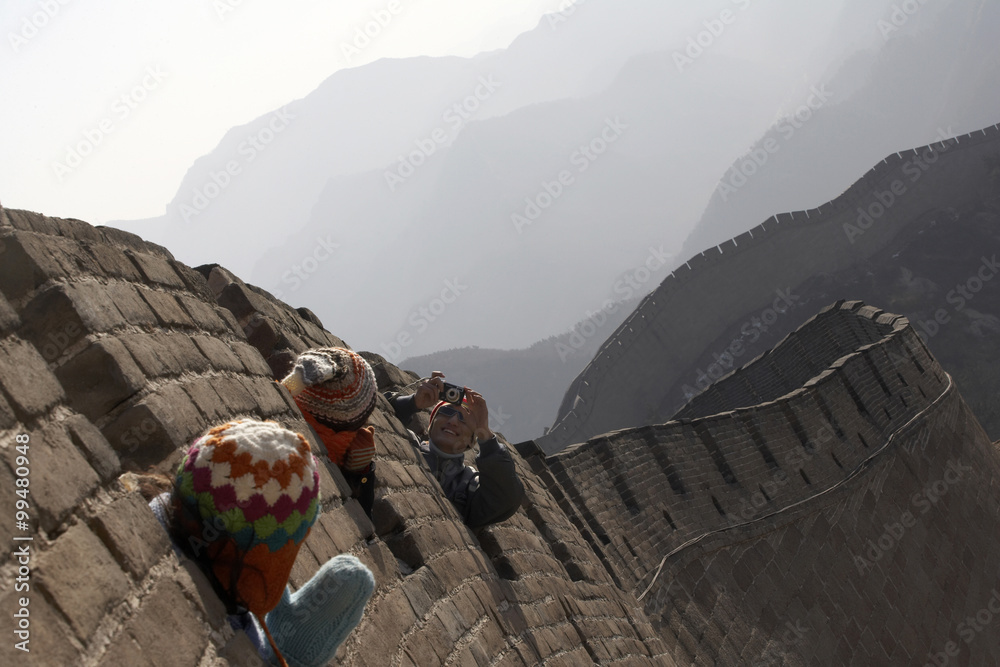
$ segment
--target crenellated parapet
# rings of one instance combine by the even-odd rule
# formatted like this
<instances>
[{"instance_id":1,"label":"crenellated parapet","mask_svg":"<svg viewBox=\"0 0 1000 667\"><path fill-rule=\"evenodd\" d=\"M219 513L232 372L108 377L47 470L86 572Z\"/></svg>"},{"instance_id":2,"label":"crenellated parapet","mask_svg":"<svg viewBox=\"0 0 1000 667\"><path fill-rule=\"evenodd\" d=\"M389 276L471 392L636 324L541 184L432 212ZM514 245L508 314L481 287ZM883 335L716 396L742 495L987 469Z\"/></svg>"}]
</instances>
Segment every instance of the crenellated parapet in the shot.
<instances>
[{"instance_id":1,"label":"crenellated parapet","mask_svg":"<svg viewBox=\"0 0 1000 667\"><path fill-rule=\"evenodd\" d=\"M674 659L684 662L698 658L733 665L774 652L811 662L830 662L818 634L837 635L830 628L872 614L886 585L893 585L892 609L906 610L923 604L918 572L925 570L946 581L963 581L963 588L945 603L950 625L961 624L965 601L993 585L978 576L1000 567L996 535L969 538L948 516L975 517L995 531L1000 519L976 499L984 492L989 509L1000 505L1000 460L954 387L906 319L857 302L840 302L819 312L772 350L717 382L667 423L607 433L545 459L576 523L593 535L593 546L624 588L634 593L669 638ZM904 655L899 638L885 644L881 661L910 660L947 642L936 611L905 615L908 637L921 637ZM941 531L958 551L965 545L979 556L966 563L941 561L916 538L904 543L906 532ZM781 646L782 624L799 620L810 625L813 635L794 646ZM945 479L951 494L946 512L939 513L936 496L921 496L926 485ZM1000 656L996 641L984 641L972 655ZM892 571L881 562L891 543L901 546ZM845 665L859 649L854 644L834 662ZM801 582L787 589L781 576ZM948 586L941 584L934 595L946 596ZM876 642L861 641L874 652Z\"/></svg>"},{"instance_id":2,"label":"crenellated parapet","mask_svg":"<svg viewBox=\"0 0 1000 667\"><path fill-rule=\"evenodd\" d=\"M809 315L796 301L795 287L818 275L835 273L874 256L910 225L922 223L938 209L923 193L930 183L948 192L954 205L978 200L988 183L969 178L966 170L954 167L979 160L981 173L987 174L983 161L1000 155L1000 124L975 132L889 156L874 167L836 199L816 209L778 214L731 240L692 257L663 280L608 339L567 391L553 427L535 443L548 454L612 429L665 420L729 368L742 364L742 358L715 375L691 373L696 360L709 355L704 371L715 357L725 357L728 347L708 348L734 321L760 319L789 332ZM650 372L650 364L655 360L656 372Z\"/></svg>"}]
</instances>

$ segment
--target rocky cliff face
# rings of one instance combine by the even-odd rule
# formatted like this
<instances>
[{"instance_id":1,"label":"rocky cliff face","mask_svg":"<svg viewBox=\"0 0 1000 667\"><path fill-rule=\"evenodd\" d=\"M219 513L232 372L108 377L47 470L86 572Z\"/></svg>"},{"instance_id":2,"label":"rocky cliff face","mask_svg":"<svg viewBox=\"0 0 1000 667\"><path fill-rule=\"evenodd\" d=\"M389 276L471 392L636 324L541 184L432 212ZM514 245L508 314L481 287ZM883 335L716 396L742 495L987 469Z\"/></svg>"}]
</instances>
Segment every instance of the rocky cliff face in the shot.
<instances>
[{"instance_id":1,"label":"rocky cliff face","mask_svg":"<svg viewBox=\"0 0 1000 667\"><path fill-rule=\"evenodd\" d=\"M666 279L605 342L601 350L569 388L550 433L535 441L549 453L607 431L667 421L692 398L737 367L767 351L818 309L840 298L861 298L907 316L948 371L958 377L972 407L993 438L1000 437L1000 417L994 397L1000 393L1000 368L995 351L1000 338L1000 286L997 253L1000 247L1000 125L952 140L889 156L835 200L816 209L778 215L718 247L695 256Z\"/></svg>"},{"instance_id":2,"label":"rocky cliff face","mask_svg":"<svg viewBox=\"0 0 1000 667\"><path fill-rule=\"evenodd\" d=\"M190 269L132 234L0 208L0 485L4 506L14 508L19 479L29 479L27 527L11 510L0 513L4 534L32 540L4 540L0 604L5 614L2 664L69 665L257 665L247 638L230 630L221 604L198 569L176 554L143 500L118 478L127 469L172 470L186 444L211 424L243 416L272 419L306 434L322 459L323 510L297 561L290 581L298 587L333 554L352 552L374 571L378 586L360 625L341 648L334 663L347 665L724 664L755 663L888 664L956 651L973 665L1000 660L996 631L984 620L999 570L1000 465L997 453L943 371L905 320L851 301L825 310L759 362L713 387L681 421L607 434L550 457L529 448L514 455L528 498L509 521L474 532L466 528L404 438L405 430L382 399L370 421L377 433L379 483L373 523L365 516L285 391L272 381L307 346L341 344L307 309L296 311L215 265ZM382 388L402 387L416 378L369 353ZM15 611L28 609L26 654L14 646Z\"/></svg>"}]
</instances>

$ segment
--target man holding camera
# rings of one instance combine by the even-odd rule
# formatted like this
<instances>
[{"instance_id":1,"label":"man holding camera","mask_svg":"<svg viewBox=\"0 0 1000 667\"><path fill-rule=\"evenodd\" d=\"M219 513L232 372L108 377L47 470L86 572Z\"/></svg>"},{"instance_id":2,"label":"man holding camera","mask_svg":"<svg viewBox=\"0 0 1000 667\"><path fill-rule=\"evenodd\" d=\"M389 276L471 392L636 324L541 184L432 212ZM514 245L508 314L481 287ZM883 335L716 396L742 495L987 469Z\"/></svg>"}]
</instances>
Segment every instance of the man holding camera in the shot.
<instances>
[{"instance_id":1,"label":"man holding camera","mask_svg":"<svg viewBox=\"0 0 1000 667\"><path fill-rule=\"evenodd\" d=\"M471 529L503 521L515 513L524 496L524 488L507 449L489 428L488 407L480 393L445 383L441 372L434 372L429 380L422 382L413 395L385 394L398 418L405 424L420 410L431 408L427 441L413 443L420 450L432 473L439 482L447 498L451 501ZM475 468L464 464L464 455L477 441L480 448Z\"/></svg>"}]
</instances>

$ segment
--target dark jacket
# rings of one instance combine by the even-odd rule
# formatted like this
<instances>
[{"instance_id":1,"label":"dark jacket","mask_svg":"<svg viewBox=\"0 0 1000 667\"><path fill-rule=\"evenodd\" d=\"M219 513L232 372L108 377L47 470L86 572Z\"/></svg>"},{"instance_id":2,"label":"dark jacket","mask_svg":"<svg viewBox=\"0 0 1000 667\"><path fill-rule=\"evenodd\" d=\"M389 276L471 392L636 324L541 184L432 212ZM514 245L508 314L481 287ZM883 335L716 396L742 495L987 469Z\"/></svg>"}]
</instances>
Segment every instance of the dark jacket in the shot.
<instances>
[{"instance_id":1,"label":"dark jacket","mask_svg":"<svg viewBox=\"0 0 1000 667\"><path fill-rule=\"evenodd\" d=\"M514 514L520 505L525 493L523 484L517 475L514 463L506 446L495 437L480 443L480 451L476 458L476 468L464 465L464 456L452 458L437 453L428 441L421 442L411 430L412 444L421 452L431 472L440 484L447 498L451 501L470 529L505 520ZM392 406L398 419L406 426L417 411L413 395L401 396L386 392L386 397Z\"/></svg>"}]
</instances>

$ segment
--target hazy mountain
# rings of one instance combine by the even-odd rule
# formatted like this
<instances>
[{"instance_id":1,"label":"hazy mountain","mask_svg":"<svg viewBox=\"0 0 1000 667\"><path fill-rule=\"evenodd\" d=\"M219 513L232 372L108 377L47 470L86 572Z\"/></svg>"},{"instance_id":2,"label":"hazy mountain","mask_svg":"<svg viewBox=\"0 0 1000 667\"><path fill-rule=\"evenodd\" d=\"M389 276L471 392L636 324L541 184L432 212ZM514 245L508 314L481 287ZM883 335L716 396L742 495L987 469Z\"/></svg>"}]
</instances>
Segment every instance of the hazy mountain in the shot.
<instances>
[{"instance_id":1,"label":"hazy mountain","mask_svg":"<svg viewBox=\"0 0 1000 667\"><path fill-rule=\"evenodd\" d=\"M814 120L867 86L886 90L865 102L877 105L897 91L935 90L942 68L953 61L962 20L936 23L938 9L923 7L883 40L878 22L893 15L893 3L852 1L807 8L789 0L765 4L739 0L703 3L591 0L548 18L505 49L469 59L450 58L383 61L335 74L311 95L228 133L215 151L194 164L164 218L121 224L172 247L180 260L221 263L288 301L309 304L355 347L372 349L394 359L462 345L515 348L564 331L615 293L615 286L650 263L656 265L636 291L649 291L672 267L663 256L676 255L726 169L779 118L811 102ZM855 174L857 153L867 149L871 134L911 137L906 146L924 142L929 120L918 114L889 115L869 111L861 116L866 132L836 136L825 148L833 173ZM955 103L935 101L934 120L953 122L956 109L971 104L969 83L960 77L949 84ZM922 57L946 64L936 69L881 53L908 39L919 45ZM365 306L378 293L382 307L375 312ZM962 17L971 11L969 2L954 2ZM978 47L963 43L971 52L959 62L971 63ZM886 65L865 68L869 58Z\"/></svg>"},{"instance_id":2,"label":"hazy mountain","mask_svg":"<svg viewBox=\"0 0 1000 667\"><path fill-rule=\"evenodd\" d=\"M505 350L471 347L443 351L407 359L399 364L401 368L414 371L422 377L429 377L432 371L443 371L448 382L470 387L482 393L489 407L491 428L502 433L512 443L539 437L555 419L561 399L568 385L584 368L598 351L603 342L633 310L638 301L634 300L609 302L585 319L575 324L569 332L540 341L525 349Z\"/></svg>"},{"instance_id":3,"label":"hazy mountain","mask_svg":"<svg viewBox=\"0 0 1000 667\"><path fill-rule=\"evenodd\" d=\"M742 233L778 211L808 209L835 198L876 162L892 153L976 130L1000 121L1000 54L995 34L1000 30L1000 6L992 3L956 2L947 5L947 11L936 11L931 24L924 20L919 31L890 30L896 26L890 21L880 24L886 36L884 49L858 51L845 62L827 84L832 102L809 117L784 117L723 173L714 195L680 255L689 257ZM919 77L899 76L906 70L922 72ZM911 21L927 18L921 14Z\"/></svg>"}]
</instances>

